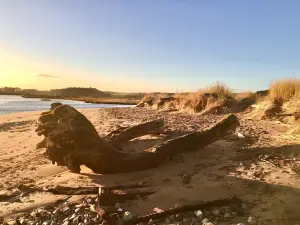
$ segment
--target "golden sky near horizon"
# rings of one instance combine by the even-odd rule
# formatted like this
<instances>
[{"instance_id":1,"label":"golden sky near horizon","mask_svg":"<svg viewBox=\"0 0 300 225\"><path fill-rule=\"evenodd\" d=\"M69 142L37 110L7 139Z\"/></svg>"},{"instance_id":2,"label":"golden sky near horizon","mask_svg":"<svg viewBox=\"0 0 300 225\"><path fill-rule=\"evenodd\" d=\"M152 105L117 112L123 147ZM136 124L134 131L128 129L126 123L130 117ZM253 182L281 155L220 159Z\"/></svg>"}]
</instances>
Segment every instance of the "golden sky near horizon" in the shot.
<instances>
[{"instance_id":1,"label":"golden sky near horizon","mask_svg":"<svg viewBox=\"0 0 300 225\"><path fill-rule=\"evenodd\" d=\"M33 88L42 90L46 90L56 88L63 88L72 86L81 87L94 87L101 90L120 91L128 92L139 91L153 91L153 86L157 89L164 89L163 85L144 83L142 81L126 79L120 79L112 78L111 74L104 74L106 75L86 73L78 68L69 68L57 63L52 63L25 57L16 53L6 52L0 52L0 75L1 79L0 86L7 86L25 88Z\"/></svg>"}]
</instances>

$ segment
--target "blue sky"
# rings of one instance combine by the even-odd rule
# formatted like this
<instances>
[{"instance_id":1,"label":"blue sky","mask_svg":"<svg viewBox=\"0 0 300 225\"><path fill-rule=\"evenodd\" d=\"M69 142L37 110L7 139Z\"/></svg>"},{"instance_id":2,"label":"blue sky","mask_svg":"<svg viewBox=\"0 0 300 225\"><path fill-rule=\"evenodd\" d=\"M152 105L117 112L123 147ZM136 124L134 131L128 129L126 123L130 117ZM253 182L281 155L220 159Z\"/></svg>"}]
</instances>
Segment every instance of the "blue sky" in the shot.
<instances>
[{"instance_id":1,"label":"blue sky","mask_svg":"<svg viewBox=\"0 0 300 225\"><path fill-rule=\"evenodd\" d=\"M61 86L93 86L103 90L132 91L189 91L196 90L216 81L225 82L235 90L253 90L266 89L271 80L287 77L300 76L300 26L300 1L254 0L250 1L230 0L226 1L202 0L166 0L162 1L156 0L90 0L86 1L82 0L0 0L0 52L2 48L2 67L0 62L0 75L5 84L31 87L39 85L46 89ZM37 74L50 74L60 78L41 77ZM8 62L8 53L12 62Z\"/></svg>"}]
</instances>

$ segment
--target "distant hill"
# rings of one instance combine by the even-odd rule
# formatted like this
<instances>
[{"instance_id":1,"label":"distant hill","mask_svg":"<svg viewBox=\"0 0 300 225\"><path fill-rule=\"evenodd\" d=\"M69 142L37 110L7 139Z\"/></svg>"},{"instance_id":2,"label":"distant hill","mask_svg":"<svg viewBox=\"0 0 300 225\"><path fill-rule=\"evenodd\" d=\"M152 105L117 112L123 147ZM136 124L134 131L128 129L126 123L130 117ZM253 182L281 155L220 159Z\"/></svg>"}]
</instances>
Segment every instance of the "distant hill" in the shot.
<instances>
[{"instance_id":1,"label":"distant hill","mask_svg":"<svg viewBox=\"0 0 300 225\"><path fill-rule=\"evenodd\" d=\"M75 87L71 87L60 89L54 89L47 91L43 91L35 89L22 89L15 87L4 87L0 88L0 94L21 95L32 97L36 96L55 97L91 97L95 98L100 97L109 97L112 95L111 94L107 92L103 92L95 88L87 88Z\"/></svg>"},{"instance_id":2,"label":"distant hill","mask_svg":"<svg viewBox=\"0 0 300 225\"><path fill-rule=\"evenodd\" d=\"M49 91L49 94L53 96L68 97L110 97L111 95L111 94L103 92L95 88L86 88L72 87L68 87L70 88L58 89L53 89Z\"/></svg>"}]
</instances>

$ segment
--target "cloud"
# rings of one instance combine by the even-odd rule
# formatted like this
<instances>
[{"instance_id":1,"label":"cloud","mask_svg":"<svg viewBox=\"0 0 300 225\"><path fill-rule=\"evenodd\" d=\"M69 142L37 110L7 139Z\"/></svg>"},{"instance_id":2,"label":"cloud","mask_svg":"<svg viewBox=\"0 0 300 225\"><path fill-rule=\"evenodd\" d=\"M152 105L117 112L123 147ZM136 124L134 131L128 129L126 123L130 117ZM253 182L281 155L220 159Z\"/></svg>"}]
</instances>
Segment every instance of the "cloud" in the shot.
<instances>
[{"instance_id":1,"label":"cloud","mask_svg":"<svg viewBox=\"0 0 300 225\"><path fill-rule=\"evenodd\" d=\"M58 78L60 77L52 75L46 74L38 74L37 76L45 78Z\"/></svg>"}]
</instances>

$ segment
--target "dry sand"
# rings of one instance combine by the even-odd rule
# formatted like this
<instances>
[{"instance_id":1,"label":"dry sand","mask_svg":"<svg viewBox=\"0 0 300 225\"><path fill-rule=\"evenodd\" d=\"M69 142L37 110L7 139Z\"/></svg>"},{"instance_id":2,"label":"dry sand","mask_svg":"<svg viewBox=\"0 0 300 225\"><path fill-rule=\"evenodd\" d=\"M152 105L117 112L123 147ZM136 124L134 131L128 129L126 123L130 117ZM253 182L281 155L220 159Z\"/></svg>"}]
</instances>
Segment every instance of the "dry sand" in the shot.
<instances>
[{"instance_id":1,"label":"dry sand","mask_svg":"<svg viewBox=\"0 0 300 225\"><path fill-rule=\"evenodd\" d=\"M288 130L292 129L292 125L283 124L275 121L263 121L244 114L240 114L241 126L238 130L245 138L230 136L196 152L189 152L157 168L144 171L126 174L104 175L92 173L88 168L82 168L81 174L70 173L66 168L53 165L43 155L44 149L36 150L35 146L42 138L35 134L35 124L40 112L27 112L0 116L0 178L1 183L0 194L32 186L45 187L60 185L73 187L84 186L95 186L137 183L143 180L160 191L150 196L147 200L138 200L130 207L135 211L141 214L150 213L153 207L158 207L166 209L177 204L186 204L201 200L211 200L235 195L247 201L250 215L256 216L261 224L295 224L300 223L300 197L299 193L300 181L296 168L300 159L299 151L300 137L288 135ZM153 136L145 136L133 140L122 149L129 152L140 151L169 138L185 133L202 129L214 123L220 116L211 116L202 117L172 112L158 112L141 108L119 108L117 109L88 109L80 110L95 126L100 135L105 135L119 125L132 125L152 119L161 117L165 119L165 135ZM36 192L15 202L0 201L0 215L8 216L53 202L66 196L58 196L48 193ZM184 172L192 177L189 184L183 183L181 176ZM245 222L248 218L237 218L229 223ZM68 201L76 200L75 196Z\"/></svg>"}]
</instances>

